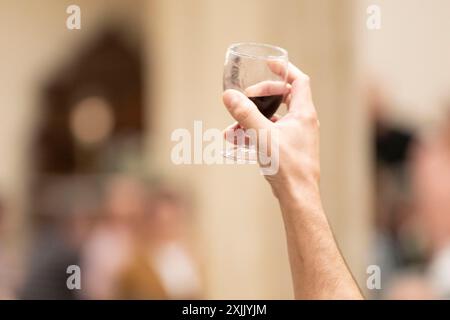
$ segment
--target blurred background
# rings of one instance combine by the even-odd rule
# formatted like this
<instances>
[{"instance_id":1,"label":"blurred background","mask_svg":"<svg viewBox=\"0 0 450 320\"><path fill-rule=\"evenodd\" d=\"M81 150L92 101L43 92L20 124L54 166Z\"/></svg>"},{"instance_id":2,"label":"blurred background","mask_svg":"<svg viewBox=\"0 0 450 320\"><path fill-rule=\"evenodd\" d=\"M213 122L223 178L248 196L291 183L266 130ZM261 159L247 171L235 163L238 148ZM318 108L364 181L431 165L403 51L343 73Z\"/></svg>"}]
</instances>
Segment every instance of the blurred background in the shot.
<instances>
[{"instance_id":1,"label":"blurred background","mask_svg":"<svg viewBox=\"0 0 450 320\"><path fill-rule=\"evenodd\" d=\"M450 44L448 40L450 2L443 0L376 0L278 0L217 1L205 0L89 0L67 1L57 0L0 0L0 299L163 299L186 298L230 299L288 299L293 297L283 228L277 204L256 166L174 165L170 159L172 131L178 128L193 130L193 120L202 120L204 128L224 128L232 121L221 103L223 58L229 43L246 41L270 43L288 49L290 60L310 75L321 124L322 193L325 208L342 251L361 288L371 299L450 298L450 72ZM81 30L66 29L67 7L73 3L81 7ZM68 265L79 265L82 273L82 290L67 290ZM374 3L381 9L381 30L367 29L367 8ZM369 265L379 265L381 272L381 289L369 290L366 284Z\"/></svg>"}]
</instances>

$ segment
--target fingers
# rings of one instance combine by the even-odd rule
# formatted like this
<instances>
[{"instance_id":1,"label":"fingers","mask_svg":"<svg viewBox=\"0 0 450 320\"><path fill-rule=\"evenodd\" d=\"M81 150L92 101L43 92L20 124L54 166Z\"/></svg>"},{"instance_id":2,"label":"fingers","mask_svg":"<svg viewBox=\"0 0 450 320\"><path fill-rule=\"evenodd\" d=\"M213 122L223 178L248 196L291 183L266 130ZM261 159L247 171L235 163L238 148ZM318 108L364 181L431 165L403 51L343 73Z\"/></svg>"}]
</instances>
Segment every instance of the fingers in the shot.
<instances>
[{"instance_id":1,"label":"fingers","mask_svg":"<svg viewBox=\"0 0 450 320\"><path fill-rule=\"evenodd\" d=\"M245 93L248 97L268 96L277 95L286 95L289 91L289 85L282 81L277 81L269 80L267 81L263 81L251 86L246 88Z\"/></svg>"},{"instance_id":2,"label":"fingers","mask_svg":"<svg viewBox=\"0 0 450 320\"><path fill-rule=\"evenodd\" d=\"M297 114L312 116L316 116L316 111L313 104L310 86L310 80L308 76L295 66L289 62L287 69L287 82L292 85L289 95L286 96L285 101L288 106L288 111ZM273 72L281 76L283 73L286 67L284 63L276 60L269 61L269 66Z\"/></svg>"},{"instance_id":3,"label":"fingers","mask_svg":"<svg viewBox=\"0 0 450 320\"><path fill-rule=\"evenodd\" d=\"M280 118L281 120L281 116L280 116L276 114L275 114L269 119L273 122L277 122Z\"/></svg>"},{"instance_id":4,"label":"fingers","mask_svg":"<svg viewBox=\"0 0 450 320\"><path fill-rule=\"evenodd\" d=\"M286 78L288 74L288 70L287 61L277 60L269 60L267 63L272 72L277 75L281 78L284 79Z\"/></svg>"},{"instance_id":5,"label":"fingers","mask_svg":"<svg viewBox=\"0 0 450 320\"><path fill-rule=\"evenodd\" d=\"M310 81L309 76L304 73L294 65L289 62L287 66L287 74L286 76L288 84L292 85L290 92L285 98L285 102L288 106L289 112L300 112L306 114L315 114L315 110L312 101L312 97L310 87ZM282 61L276 60L272 60L267 63L273 72L281 77L286 73L286 64Z\"/></svg>"},{"instance_id":6,"label":"fingers","mask_svg":"<svg viewBox=\"0 0 450 320\"><path fill-rule=\"evenodd\" d=\"M243 128L247 129L252 128L254 129L267 128L272 125L271 121L263 115L259 111L254 103L250 100L242 93L236 90L228 89L223 94L223 101L227 109L231 115Z\"/></svg>"},{"instance_id":7,"label":"fingers","mask_svg":"<svg viewBox=\"0 0 450 320\"><path fill-rule=\"evenodd\" d=\"M286 62L278 60L269 60L268 63L269 68L276 74L284 79L285 76L286 78L288 83L292 84L294 81L300 78L307 78L309 77L294 65L291 63L289 61L286 67Z\"/></svg>"},{"instance_id":8,"label":"fingers","mask_svg":"<svg viewBox=\"0 0 450 320\"><path fill-rule=\"evenodd\" d=\"M287 81L292 87L286 86L279 81L264 81L255 85L251 86L246 89L246 94L250 96L258 96L273 95L282 92L286 93L285 100L290 114L317 121L317 114L312 99L309 77L290 62L287 67ZM243 94L235 90L228 90L224 92L223 99L228 110L235 120L244 128L252 128L256 129L261 128L266 128L271 125L271 121L267 119L260 113L255 105ZM267 63L272 71L281 76L286 73L286 66L282 61L276 60L272 60Z\"/></svg>"},{"instance_id":9,"label":"fingers","mask_svg":"<svg viewBox=\"0 0 450 320\"><path fill-rule=\"evenodd\" d=\"M237 144L237 138L235 132L237 130L243 128L236 122L234 123L223 130L223 135L225 139L231 143Z\"/></svg>"},{"instance_id":10,"label":"fingers","mask_svg":"<svg viewBox=\"0 0 450 320\"><path fill-rule=\"evenodd\" d=\"M283 81L277 81L269 80L267 81L263 81L254 85L250 86L245 90L245 94L249 97L269 96L276 95L283 95L283 102L289 107L291 97L290 93L292 85L287 83Z\"/></svg>"},{"instance_id":11,"label":"fingers","mask_svg":"<svg viewBox=\"0 0 450 320\"><path fill-rule=\"evenodd\" d=\"M298 68L296 66L289 62L288 65L288 69L287 82L292 84L294 82L299 79L301 79L304 81L308 80L309 82L309 77Z\"/></svg>"},{"instance_id":12,"label":"fingers","mask_svg":"<svg viewBox=\"0 0 450 320\"><path fill-rule=\"evenodd\" d=\"M300 77L295 80L292 85L291 96L291 100L289 106L289 113L293 113L299 115L315 116L316 112L312 99L311 91L310 89L309 78Z\"/></svg>"},{"instance_id":13,"label":"fingers","mask_svg":"<svg viewBox=\"0 0 450 320\"><path fill-rule=\"evenodd\" d=\"M223 136L225 140L231 143L236 145L240 142L244 141L245 145L249 145L250 141L248 136L244 136L244 139L238 137L245 132L243 128L239 123L235 122L227 127L223 130ZM283 118L279 115L275 114L270 118L270 121L274 123Z\"/></svg>"},{"instance_id":14,"label":"fingers","mask_svg":"<svg viewBox=\"0 0 450 320\"><path fill-rule=\"evenodd\" d=\"M292 97L290 93L288 94L284 97L283 103L284 102L287 106L289 111L290 101L291 103L291 97Z\"/></svg>"},{"instance_id":15,"label":"fingers","mask_svg":"<svg viewBox=\"0 0 450 320\"><path fill-rule=\"evenodd\" d=\"M245 135L245 132L243 128L237 123L234 124L228 127L223 131L224 139L229 142L235 145L242 144L246 146L250 146L250 141L249 137Z\"/></svg>"}]
</instances>

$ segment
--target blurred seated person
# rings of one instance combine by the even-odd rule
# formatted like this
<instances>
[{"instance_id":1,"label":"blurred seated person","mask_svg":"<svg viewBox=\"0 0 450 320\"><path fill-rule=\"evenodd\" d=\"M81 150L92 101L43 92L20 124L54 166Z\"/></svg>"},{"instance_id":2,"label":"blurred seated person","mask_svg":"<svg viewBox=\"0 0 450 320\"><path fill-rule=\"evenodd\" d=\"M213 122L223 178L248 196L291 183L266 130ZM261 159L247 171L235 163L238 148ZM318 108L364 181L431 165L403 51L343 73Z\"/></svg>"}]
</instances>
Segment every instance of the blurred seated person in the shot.
<instances>
[{"instance_id":1,"label":"blurred seated person","mask_svg":"<svg viewBox=\"0 0 450 320\"><path fill-rule=\"evenodd\" d=\"M139 232L145 213L149 194L143 183L136 178L124 176L118 176L108 180L104 197L103 212L84 247L82 261L84 273L84 298L93 299L118 299L122 298L139 299L165 299L166 295L153 269L146 260L142 259L142 244ZM131 277L139 279L140 283L138 287L122 283ZM132 271L133 276L123 275Z\"/></svg>"},{"instance_id":2,"label":"blurred seated person","mask_svg":"<svg viewBox=\"0 0 450 320\"><path fill-rule=\"evenodd\" d=\"M201 282L196 259L193 252L187 223L188 213L188 207L184 198L179 195L176 191L164 186L158 186L154 188L150 203L141 229L142 235L142 241L145 245L143 255L144 260L150 263L159 280L168 299L196 299L201 297ZM129 272L127 278L129 283L133 281L138 285L139 276L133 279L132 273ZM132 266L137 268L138 261Z\"/></svg>"},{"instance_id":3,"label":"blurred seated person","mask_svg":"<svg viewBox=\"0 0 450 320\"><path fill-rule=\"evenodd\" d=\"M37 207L36 233L33 237L30 251L26 256L26 266L24 282L19 291L19 299L60 299L71 300L80 298L80 290L70 290L67 286L67 268L72 265L80 266L80 250L88 232L92 217L97 211L98 201L96 188L88 181L72 177L68 178L58 178L54 180L50 179L43 189L43 194Z\"/></svg>"},{"instance_id":4,"label":"blurred seated person","mask_svg":"<svg viewBox=\"0 0 450 320\"><path fill-rule=\"evenodd\" d=\"M85 289L86 298L95 299L156 299L199 298L199 282L194 260L187 248L187 236L185 228L185 208L177 194L165 189L158 189L152 190L143 180L131 177L122 176L111 179L107 184L103 215L94 229L92 234L85 247L83 263L85 272Z\"/></svg>"}]
</instances>

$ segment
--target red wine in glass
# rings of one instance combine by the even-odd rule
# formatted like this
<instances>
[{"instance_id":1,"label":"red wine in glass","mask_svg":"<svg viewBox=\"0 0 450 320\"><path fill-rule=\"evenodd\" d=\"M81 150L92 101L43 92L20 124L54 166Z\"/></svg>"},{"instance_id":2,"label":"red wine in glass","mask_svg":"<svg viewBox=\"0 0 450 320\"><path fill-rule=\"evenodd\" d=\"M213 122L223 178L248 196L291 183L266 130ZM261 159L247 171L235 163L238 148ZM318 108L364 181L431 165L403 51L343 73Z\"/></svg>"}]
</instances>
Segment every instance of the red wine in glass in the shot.
<instances>
[{"instance_id":1,"label":"red wine in glass","mask_svg":"<svg viewBox=\"0 0 450 320\"><path fill-rule=\"evenodd\" d=\"M249 98L258 108L261 113L266 117L270 119L275 113L281 104L283 99L283 95L271 95L269 96L249 97Z\"/></svg>"},{"instance_id":2,"label":"red wine in glass","mask_svg":"<svg viewBox=\"0 0 450 320\"><path fill-rule=\"evenodd\" d=\"M255 43L237 43L230 46L227 50L225 61L223 77L223 86L224 90L233 89L240 91L246 94L264 116L270 119L275 113L281 104L286 92L286 86L288 63L288 55L286 50L272 45ZM257 152L255 146L237 145L226 150L223 155L228 158L247 161L254 164L257 160Z\"/></svg>"}]
</instances>

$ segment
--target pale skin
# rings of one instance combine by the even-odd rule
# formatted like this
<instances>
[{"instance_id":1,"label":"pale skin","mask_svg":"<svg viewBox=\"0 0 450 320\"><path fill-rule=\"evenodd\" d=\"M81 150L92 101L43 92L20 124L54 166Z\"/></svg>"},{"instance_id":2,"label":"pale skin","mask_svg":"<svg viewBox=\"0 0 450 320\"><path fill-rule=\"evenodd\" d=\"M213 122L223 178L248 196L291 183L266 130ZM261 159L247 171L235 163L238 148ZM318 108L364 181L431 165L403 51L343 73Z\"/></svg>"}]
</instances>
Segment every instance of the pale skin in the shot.
<instances>
[{"instance_id":1,"label":"pale skin","mask_svg":"<svg viewBox=\"0 0 450 320\"><path fill-rule=\"evenodd\" d=\"M223 101L228 111L237 123L229 127L228 131L241 127L245 129L254 129L279 130L279 170L275 175L265 176L271 186L274 196L278 199L284 223L295 296L296 299L362 299L363 297L337 246L322 205L319 187L320 173L319 150L319 124L311 93L309 77L293 65L289 64L287 77L288 85L281 88L275 84L265 84L262 90L265 95L285 93L288 112L284 117L274 117L270 120L263 116L252 102L241 92L234 90L226 90L223 95ZM281 72L278 63L269 65L275 73Z\"/></svg>"}]
</instances>

